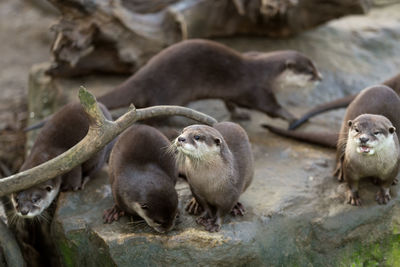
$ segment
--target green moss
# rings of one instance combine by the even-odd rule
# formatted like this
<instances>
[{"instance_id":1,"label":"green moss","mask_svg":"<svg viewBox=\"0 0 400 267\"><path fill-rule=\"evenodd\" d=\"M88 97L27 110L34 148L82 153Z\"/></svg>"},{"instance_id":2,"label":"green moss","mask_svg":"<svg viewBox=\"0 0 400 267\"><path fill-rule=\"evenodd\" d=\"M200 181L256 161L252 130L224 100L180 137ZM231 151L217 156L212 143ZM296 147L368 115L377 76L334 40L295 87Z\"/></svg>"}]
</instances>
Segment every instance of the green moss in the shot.
<instances>
[{"instance_id":1,"label":"green moss","mask_svg":"<svg viewBox=\"0 0 400 267\"><path fill-rule=\"evenodd\" d=\"M62 254L60 255L63 260L63 265L67 267L72 266L70 267L75 266L74 264L73 257L74 259L74 254L73 250L69 247L66 241L60 240L59 239L58 246L60 253Z\"/></svg>"},{"instance_id":2,"label":"green moss","mask_svg":"<svg viewBox=\"0 0 400 267\"><path fill-rule=\"evenodd\" d=\"M400 234L396 234L376 242L370 244L366 244L360 243L353 248L351 253L347 253L345 257L344 255L342 262L338 266L349 267L347 266L356 267L363 267L386 266L400 266Z\"/></svg>"},{"instance_id":3,"label":"green moss","mask_svg":"<svg viewBox=\"0 0 400 267\"><path fill-rule=\"evenodd\" d=\"M79 92L79 98L82 105L88 108L92 107L96 102L96 100L94 96L87 90L86 89L85 87L81 86Z\"/></svg>"}]
</instances>

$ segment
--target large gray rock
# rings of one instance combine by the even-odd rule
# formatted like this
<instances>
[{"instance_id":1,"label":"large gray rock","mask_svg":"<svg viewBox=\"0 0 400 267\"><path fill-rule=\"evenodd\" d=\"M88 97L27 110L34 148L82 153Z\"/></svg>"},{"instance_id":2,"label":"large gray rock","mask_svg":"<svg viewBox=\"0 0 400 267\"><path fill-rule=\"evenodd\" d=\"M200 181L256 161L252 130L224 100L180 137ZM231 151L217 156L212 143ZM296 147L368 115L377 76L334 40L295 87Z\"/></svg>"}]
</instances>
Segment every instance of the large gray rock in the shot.
<instances>
[{"instance_id":1,"label":"large gray rock","mask_svg":"<svg viewBox=\"0 0 400 267\"><path fill-rule=\"evenodd\" d=\"M183 208L190 196L189 190L183 181L176 186L180 196L181 221L172 232L165 235L156 234L143 224L131 223L127 217L108 226L102 223L103 210L113 205L105 171L89 183L85 191L61 194L53 226L54 237L65 265L71 266L194 265L241 265L296 266L345 265L371 263L391 265L396 260L395 253L380 248L380 243L368 245L388 236L389 244L393 238L390 234L397 234L400 221L398 186L392 187L392 199L388 205L380 206L375 202L374 195L378 188L367 181L361 184L362 207L353 207L345 203L345 184L338 183L332 176L334 151L296 142L273 135L259 127L260 122L268 121L280 125L286 124L279 120L272 120L265 115L257 112L251 112L252 121L241 123L250 136L256 161L256 169L253 183L241 199L248 212L244 217L234 218L228 215L220 232L210 234L194 223L194 217L187 214ZM351 93L355 93L364 87L385 80L400 70L400 51L398 47L400 36L400 5L393 5L379 9L375 9L366 17L356 16L334 21L324 26L291 39L279 40L237 38L220 40L239 50L259 50L264 51L289 48L297 49L311 56L326 77L319 86L306 92L298 88L284 88L279 93L281 102L293 112L301 112L316 104ZM314 119L305 128L327 128L338 132L343 111L339 111ZM119 83L121 79L92 78L83 81L90 90L98 88L102 91ZM220 102L208 102L194 104L219 118L229 118ZM64 88L73 88L73 94L83 80L75 81L63 81Z\"/></svg>"}]
</instances>

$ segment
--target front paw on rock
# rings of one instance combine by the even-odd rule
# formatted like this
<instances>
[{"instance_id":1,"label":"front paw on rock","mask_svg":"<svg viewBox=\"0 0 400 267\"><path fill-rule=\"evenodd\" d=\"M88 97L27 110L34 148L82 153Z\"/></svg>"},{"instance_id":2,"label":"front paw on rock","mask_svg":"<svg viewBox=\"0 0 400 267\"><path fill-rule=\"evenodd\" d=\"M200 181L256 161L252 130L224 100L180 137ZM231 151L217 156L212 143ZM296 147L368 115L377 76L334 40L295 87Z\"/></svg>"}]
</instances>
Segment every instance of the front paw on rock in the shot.
<instances>
[{"instance_id":1,"label":"front paw on rock","mask_svg":"<svg viewBox=\"0 0 400 267\"><path fill-rule=\"evenodd\" d=\"M376 201L381 205L386 204L391 200L391 196L390 196L389 192L384 192L384 190L379 190L376 195Z\"/></svg>"}]
</instances>

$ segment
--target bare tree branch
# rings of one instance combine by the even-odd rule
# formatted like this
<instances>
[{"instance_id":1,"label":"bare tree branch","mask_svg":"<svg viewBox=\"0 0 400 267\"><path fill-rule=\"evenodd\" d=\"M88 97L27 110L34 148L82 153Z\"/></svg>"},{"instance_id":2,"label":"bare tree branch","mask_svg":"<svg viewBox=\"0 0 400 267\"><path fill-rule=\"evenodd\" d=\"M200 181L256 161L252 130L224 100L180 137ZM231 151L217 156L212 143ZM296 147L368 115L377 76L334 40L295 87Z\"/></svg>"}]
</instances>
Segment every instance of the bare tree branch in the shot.
<instances>
[{"instance_id":1,"label":"bare tree branch","mask_svg":"<svg viewBox=\"0 0 400 267\"><path fill-rule=\"evenodd\" d=\"M134 106L131 106L130 110L114 122L106 120L99 107L94 96L82 87L80 88L79 95L80 101L89 117L90 117L90 125L87 135L77 144L62 154L44 163L33 168L5 178L0 180L0 196L8 195L10 193L26 189L62 174L66 173L75 167L87 160L101 149L136 121L159 116L166 116L178 115L187 117L209 125L212 125L218 121L209 116L185 107L173 106L157 106L136 110Z\"/></svg>"}]
</instances>

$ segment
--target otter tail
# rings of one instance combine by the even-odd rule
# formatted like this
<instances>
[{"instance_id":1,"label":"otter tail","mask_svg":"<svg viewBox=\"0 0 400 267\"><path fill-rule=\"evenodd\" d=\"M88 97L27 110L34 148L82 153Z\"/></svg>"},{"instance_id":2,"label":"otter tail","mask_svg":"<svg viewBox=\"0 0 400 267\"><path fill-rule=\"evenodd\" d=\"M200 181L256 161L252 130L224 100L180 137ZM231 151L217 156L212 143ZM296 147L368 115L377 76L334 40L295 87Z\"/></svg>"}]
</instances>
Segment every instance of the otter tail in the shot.
<instances>
[{"instance_id":1,"label":"otter tail","mask_svg":"<svg viewBox=\"0 0 400 267\"><path fill-rule=\"evenodd\" d=\"M355 95L351 95L341 98L337 99L333 101L322 104L315 107L309 111L299 119L291 124L290 123L289 130L293 130L295 129L305 122L310 118L321 113L332 110L340 108L344 108L348 106L354 99L357 95L358 94L353 94Z\"/></svg>"},{"instance_id":2,"label":"otter tail","mask_svg":"<svg viewBox=\"0 0 400 267\"><path fill-rule=\"evenodd\" d=\"M272 132L276 134L302 141L309 143L315 144L326 147L335 148L339 137L339 133L321 132L307 132L291 131L275 127L272 126L267 124L263 124L262 126Z\"/></svg>"}]
</instances>

